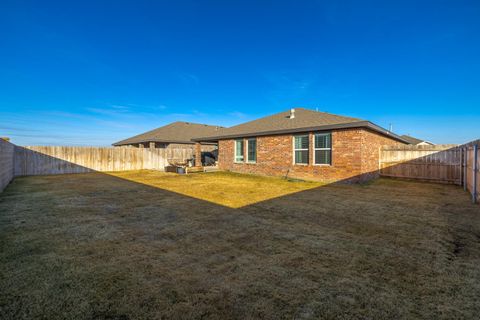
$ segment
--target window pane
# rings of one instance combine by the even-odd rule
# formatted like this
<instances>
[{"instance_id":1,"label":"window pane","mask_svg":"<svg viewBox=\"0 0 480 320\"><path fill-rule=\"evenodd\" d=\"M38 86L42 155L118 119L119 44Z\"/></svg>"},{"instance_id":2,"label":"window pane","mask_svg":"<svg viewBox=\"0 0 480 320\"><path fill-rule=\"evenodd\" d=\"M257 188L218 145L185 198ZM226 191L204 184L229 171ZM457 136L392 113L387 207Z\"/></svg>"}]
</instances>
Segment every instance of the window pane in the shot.
<instances>
[{"instance_id":1,"label":"window pane","mask_svg":"<svg viewBox=\"0 0 480 320\"><path fill-rule=\"evenodd\" d=\"M256 139L249 139L248 142L248 161L251 162L255 162L256 160Z\"/></svg>"},{"instance_id":2,"label":"window pane","mask_svg":"<svg viewBox=\"0 0 480 320\"><path fill-rule=\"evenodd\" d=\"M308 140L308 136L295 136L295 149L308 149L309 145Z\"/></svg>"},{"instance_id":3,"label":"window pane","mask_svg":"<svg viewBox=\"0 0 480 320\"><path fill-rule=\"evenodd\" d=\"M316 135L315 136L315 148L331 148L331 134L318 134Z\"/></svg>"},{"instance_id":4,"label":"window pane","mask_svg":"<svg viewBox=\"0 0 480 320\"><path fill-rule=\"evenodd\" d=\"M331 164L331 150L315 150L315 164Z\"/></svg>"},{"instance_id":5,"label":"window pane","mask_svg":"<svg viewBox=\"0 0 480 320\"><path fill-rule=\"evenodd\" d=\"M308 150L305 150L301 151L295 151L295 163L300 164L308 164Z\"/></svg>"},{"instance_id":6,"label":"window pane","mask_svg":"<svg viewBox=\"0 0 480 320\"><path fill-rule=\"evenodd\" d=\"M244 149L244 145L243 140L236 140L235 143L235 161L243 161Z\"/></svg>"},{"instance_id":7,"label":"window pane","mask_svg":"<svg viewBox=\"0 0 480 320\"><path fill-rule=\"evenodd\" d=\"M236 155L239 156L243 155L243 141L241 140L236 140Z\"/></svg>"}]
</instances>

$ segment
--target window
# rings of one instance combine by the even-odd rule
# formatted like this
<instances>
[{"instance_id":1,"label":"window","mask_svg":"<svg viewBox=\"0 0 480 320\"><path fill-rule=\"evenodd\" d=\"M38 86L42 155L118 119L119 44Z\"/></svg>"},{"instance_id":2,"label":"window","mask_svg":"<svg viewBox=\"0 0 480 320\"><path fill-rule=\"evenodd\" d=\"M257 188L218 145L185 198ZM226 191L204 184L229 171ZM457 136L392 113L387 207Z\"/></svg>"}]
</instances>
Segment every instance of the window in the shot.
<instances>
[{"instance_id":1,"label":"window","mask_svg":"<svg viewBox=\"0 0 480 320\"><path fill-rule=\"evenodd\" d=\"M247 162L251 163L255 163L256 162L257 146L257 139L255 138L249 138L251 139L247 139Z\"/></svg>"},{"instance_id":2,"label":"window","mask_svg":"<svg viewBox=\"0 0 480 320\"><path fill-rule=\"evenodd\" d=\"M243 139L239 140L235 140L235 162L243 162L244 160L244 143Z\"/></svg>"},{"instance_id":3,"label":"window","mask_svg":"<svg viewBox=\"0 0 480 320\"><path fill-rule=\"evenodd\" d=\"M314 135L314 164L324 164L331 165L331 133L319 133Z\"/></svg>"},{"instance_id":4,"label":"window","mask_svg":"<svg viewBox=\"0 0 480 320\"><path fill-rule=\"evenodd\" d=\"M300 136L294 136L294 163L297 164L308 164L309 160L309 142L308 135L304 135Z\"/></svg>"}]
</instances>

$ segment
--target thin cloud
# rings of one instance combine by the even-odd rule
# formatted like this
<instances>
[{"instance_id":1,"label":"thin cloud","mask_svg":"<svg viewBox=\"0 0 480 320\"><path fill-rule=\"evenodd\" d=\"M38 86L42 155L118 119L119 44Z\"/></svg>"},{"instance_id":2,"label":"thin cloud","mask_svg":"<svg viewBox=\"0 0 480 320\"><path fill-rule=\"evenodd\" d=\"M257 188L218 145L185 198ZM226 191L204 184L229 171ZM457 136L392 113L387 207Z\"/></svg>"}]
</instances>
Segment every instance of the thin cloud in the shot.
<instances>
[{"instance_id":1,"label":"thin cloud","mask_svg":"<svg viewBox=\"0 0 480 320\"><path fill-rule=\"evenodd\" d=\"M27 128L15 127L4 126L0 126L0 130L12 131L23 132L40 132L40 130Z\"/></svg>"},{"instance_id":2,"label":"thin cloud","mask_svg":"<svg viewBox=\"0 0 480 320\"><path fill-rule=\"evenodd\" d=\"M265 78L270 87L266 94L267 99L274 102L283 101L290 103L303 98L309 94L316 82L316 76L304 71L282 71L284 72L266 74Z\"/></svg>"},{"instance_id":3,"label":"thin cloud","mask_svg":"<svg viewBox=\"0 0 480 320\"><path fill-rule=\"evenodd\" d=\"M177 76L183 83L188 84L195 84L195 85L199 84L199 78L195 74L189 73L178 73Z\"/></svg>"},{"instance_id":4,"label":"thin cloud","mask_svg":"<svg viewBox=\"0 0 480 320\"><path fill-rule=\"evenodd\" d=\"M136 126L131 123L112 120L107 120L100 118L96 116L80 114L76 113L64 112L53 111L46 114L48 114L59 117L63 117L69 119L77 119L81 120L92 121L99 125L107 126L115 128L120 128L127 129L136 128Z\"/></svg>"},{"instance_id":5,"label":"thin cloud","mask_svg":"<svg viewBox=\"0 0 480 320\"><path fill-rule=\"evenodd\" d=\"M85 110L89 112L104 115L115 116L125 114L129 112L129 110L128 109L118 108L109 109L105 108L86 108Z\"/></svg>"},{"instance_id":6,"label":"thin cloud","mask_svg":"<svg viewBox=\"0 0 480 320\"><path fill-rule=\"evenodd\" d=\"M227 114L229 115L236 118L243 119L249 118L250 117L246 114L238 111L234 111Z\"/></svg>"},{"instance_id":7,"label":"thin cloud","mask_svg":"<svg viewBox=\"0 0 480 320\"><path fill-rule=\"evenodd\" d=\"M118 110L122 110L126 111L130 110L130 107L129 106L121 105L111 105L111 108Z\"/></svg>"}]
</instances>

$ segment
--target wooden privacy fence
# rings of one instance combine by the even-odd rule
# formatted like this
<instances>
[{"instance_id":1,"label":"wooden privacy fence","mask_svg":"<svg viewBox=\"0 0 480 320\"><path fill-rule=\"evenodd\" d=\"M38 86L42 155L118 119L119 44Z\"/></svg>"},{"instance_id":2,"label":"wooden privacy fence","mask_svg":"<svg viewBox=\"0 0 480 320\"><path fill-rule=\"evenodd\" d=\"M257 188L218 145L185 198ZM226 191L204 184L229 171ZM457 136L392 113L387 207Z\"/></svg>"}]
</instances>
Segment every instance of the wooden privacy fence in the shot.
<instances>
[{"instance_id":1,"label":"wooden privacy fence","mask_svg":"<svg viewBox=\"0 0 480 320\"><path fill-rule=\"evenodd\" d=\"M464 185L465 190L471 192L473 201L479 200L480 179L479 172L480 164L478 147L480 140L459 146L453 145L418 146L384 146L380 151L379 163L381 176L403 178L460 185Z\"/></svg>"},{"instance_id":2,"label":"wooden privacy fence","mask_svg":"<svg viewBox=\"0 0 480 320\"><path fill-rule=\"evenodd\" d=\"M14 150L15 146L13 144L6 141L0 138L0 192L4 191L3 190L13 178L14 170L13 172Z\"/></svg>"},{"instance_id":3,"label":"wooden privacy fence","mask_svg":"<svg viewBox=\"0 0 480 320\"><path fill-rule=\"evenodd\" d=\"M455 146L444 145L428 146L414 146L406 145L404 146L386 146L381 149L380 154L380 174L383 176L416 179L436 182L449 183L461 185L462 181L462 172L461 168L462 162L462 150Z\"/></svg>"},{"instance_id":4,"label":"wooden privacy fence","mask_svg":"<svg viewBox=\"0 0 480 320\"><path fill-rule=\"evenodd\" d=\"M168 159L190 159L193 155L193 150L180 148L176 149L121 148L48 146L20 147L15 145L14 168L14 176L80 173L95 171L117 171L150 169L163 171L168 164Z\"/></svg>"}]
</instances>

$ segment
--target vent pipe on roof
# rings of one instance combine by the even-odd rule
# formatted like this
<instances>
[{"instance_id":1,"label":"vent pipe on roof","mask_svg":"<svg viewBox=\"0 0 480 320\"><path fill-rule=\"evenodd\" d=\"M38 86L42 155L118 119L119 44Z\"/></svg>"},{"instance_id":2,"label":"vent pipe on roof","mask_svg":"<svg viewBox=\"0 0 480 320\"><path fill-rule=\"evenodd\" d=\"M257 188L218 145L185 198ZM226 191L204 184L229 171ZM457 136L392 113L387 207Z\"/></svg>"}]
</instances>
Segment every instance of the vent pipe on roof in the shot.
<instances>
[{"instance_id":1,"label":"vent pipe on roof","mask_svg":"<svg viewBox=\"0 0 480 320\"><path fill-rule=\"evenodd\" d=\"M290 116L289 117L290 119L294 119L295 117L295 110L293 107L290 111Z\"/></svg>"}]
</instances>

